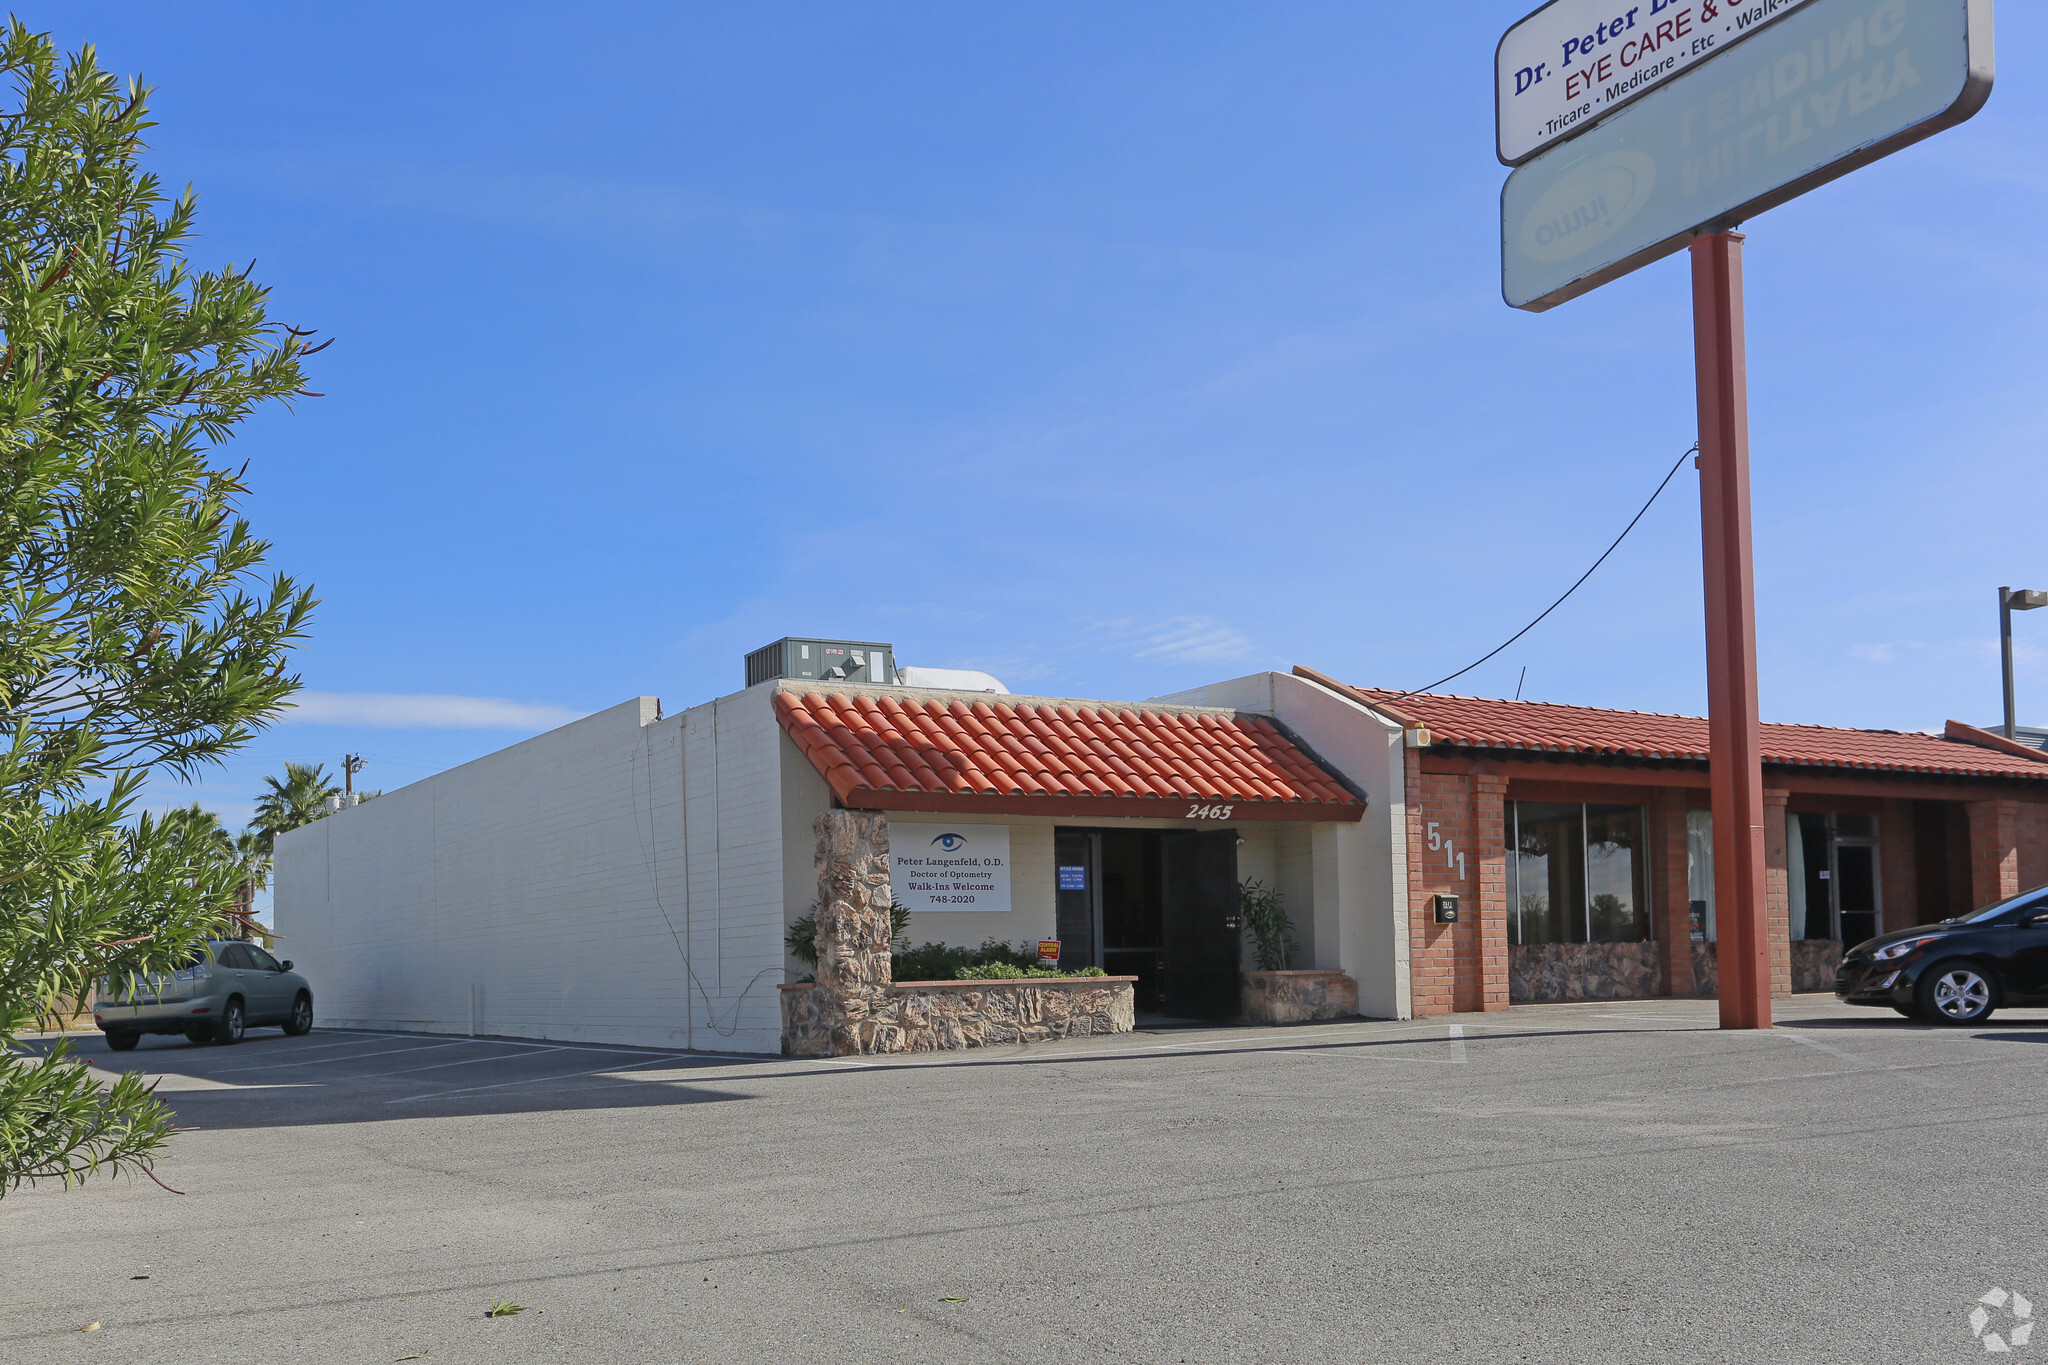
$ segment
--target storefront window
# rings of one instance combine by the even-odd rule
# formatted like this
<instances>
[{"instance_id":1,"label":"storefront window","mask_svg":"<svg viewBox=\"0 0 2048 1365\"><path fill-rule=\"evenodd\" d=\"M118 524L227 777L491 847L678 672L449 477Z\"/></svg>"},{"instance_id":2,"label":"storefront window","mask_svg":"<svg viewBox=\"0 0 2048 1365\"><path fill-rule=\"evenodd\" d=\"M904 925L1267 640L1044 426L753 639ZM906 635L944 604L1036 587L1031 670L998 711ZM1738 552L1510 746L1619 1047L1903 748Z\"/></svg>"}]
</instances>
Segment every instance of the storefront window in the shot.
<instances>
[{"instance_id":1,"label":"storefront window","mask_svg":"<svg viewBox=\"0 0 2048 1365\"><path fill-rule=\"evenodd\" d=\"M1793 941L1837 939L1854 944L1878 933L1880 927L1876 817L1865 813L1793 814L1786 816L1786 868L1788 937ZM1687 812L1690 898L1696 942L1703 923L1705 940L1715 940L1714 877L1711 811L1696 808Z\"/></svg>"},{"instance_id":2,"label":"storefront window","mask_svg":"<svg viewBox=\"0 0 2048 1365\"><path fill-rule=\"evenodd\" d=\"M1573 803L1510 802L1509 806L1509 938L1510 944L1639 942L1650 938L1644 811L1639 807Z\"/></svg>"},{"instance_id":3,"label":"storefront window","mask_svg":"<svg viewBox=\"0 0 2048 1365\"><path fill-rule=\"evenodd\" d=\"M1687 810L1689 925L1692 942L1710 942L1716 940L1714 867L1712 811L1708 809L1693 808Z\"/></svg>"}]
</instances>

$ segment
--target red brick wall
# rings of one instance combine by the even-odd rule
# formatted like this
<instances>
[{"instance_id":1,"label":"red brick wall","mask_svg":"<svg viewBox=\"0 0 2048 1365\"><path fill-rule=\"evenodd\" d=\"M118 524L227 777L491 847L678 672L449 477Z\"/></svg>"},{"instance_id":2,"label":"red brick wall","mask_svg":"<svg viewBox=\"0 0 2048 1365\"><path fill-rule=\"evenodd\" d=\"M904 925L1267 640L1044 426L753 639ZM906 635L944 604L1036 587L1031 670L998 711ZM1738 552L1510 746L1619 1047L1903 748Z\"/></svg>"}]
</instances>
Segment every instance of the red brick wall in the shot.
<instances>
[{"instance_id":1,"label":"red brick wall","mask_svg":"<svg viewBox=\"0 0 2048 1365\"><path fill-rule=\"evenodd\" d=\"M1410 751L1408 773L1408 858L1411 926L1410 943L1412 1009L1416 1016L1480 1008L1484 999L1480 908L1484 898L1477 891L1484 847L1476 840L1473 779L1459 774L1422 773L1416 751ZM1435 923L1432 897L1440 892L1460 897L1461 918L1455 926ZM1505 1000L1505 955L1503 950L1501 996Z\"/></svg>"},{"instance_id":2,"label":"red brick wall","mask_svg":"<svg viewBox=\"0 0 2048 1365\"><path fill-rule=\"evenodd\" d=\"M1419 749L1406 753L1411 993L1416 1016L1508 1006L1508 886L1504 812L1508 780L1485 773L1424 773ZM2048 882L2048 803L2007 798L1969 803L1970 865L1952 872L1968 879L1974 906ZM1685 814L1693 793L1683 788L1642 788L1647 808L1652 912L1667 984L1674 995L1693 995ZM1766 914L1773 995L1792 993L1787 814L1792 795L1786 788L1765 789ZM1912 802L1889 799L1882 804L1879 829L1884 928L1914 924L1919 911ZM1439 892L1460 896L1461 918L1457 925L1435 924L1431 897Z\"/></svg>"},{"instance_id":3,"label":"red brick wall","mask_svg":"<svg viewBox=\"0 0 2048 1365\"><path fill-rule=\"evenodd\" d=\"M1791 952L1789 934L1789 886L1787 817L1790 794L1789 790L1766 787L1764 793L1766 914L1772 996L1781 997L1792 995ZM1726 908L1717 906L1717 915L1728 913Z\"/></svg>"},{"instance_id":4,"label":"red brick wall","mask_svg":"<svg viewBox=\"0 0 2048 1365\"><path fill-rule=\"evenodd\" d=\"M1690 997L1694 992L1689 916L1690 902L1687 826L1687 792L1680 788L1659 788L1650 795L1648 828L1653 923L1664 965L1665 978L1672 996Z\"/></svg>"},{"instance_id":5,"label":"red brick wall","mask_svg":"<svg viewBox=\"0 0 2048 1365\"><path fill-rule=\"evenodd\" d=\"M2028 802L2020 806L2018 822L2020 889L2027 889L2048 883L2048 803Z\"/></svg>"},{"instance_id":6,"label":"red brick wall","mask_svg":"<svg viewBox=\"0 0 2048 1365\"><path fill-rule=\"evenodd\" d=\"M1477 773L1470 779L1476 841L1473 852L1478 911L1479 993L1478 1007L1484 1010L1505 1009L1509 1006L1505 798L1508 782L1502 777Z\"/></svg>"},{"instance_id":7,"label":"red brick wall","mask_svg":"<svg viewBox=\"0 0 2048 1365\"><path fill-rule=\"evenodd\" d=\"M1915 808L1913 802L1905 800L1886 800L1879 816L1878 829L1880 868L1880 933L1921 923L1916 852Z\"/></svg>"},{"instance_id":8,"label":"red brick wall","mask_svg":"<svg viewBox=\"0 0 2048 1365\"><path fill-rule=\"evenodd\" d=\"M1981 907L2015 894L2021 889L2019 845L2021 802L2007 798L1973 802L1967 806L1970 836L1970 870L1973 906Z\"/></svg>"}]
</instances>

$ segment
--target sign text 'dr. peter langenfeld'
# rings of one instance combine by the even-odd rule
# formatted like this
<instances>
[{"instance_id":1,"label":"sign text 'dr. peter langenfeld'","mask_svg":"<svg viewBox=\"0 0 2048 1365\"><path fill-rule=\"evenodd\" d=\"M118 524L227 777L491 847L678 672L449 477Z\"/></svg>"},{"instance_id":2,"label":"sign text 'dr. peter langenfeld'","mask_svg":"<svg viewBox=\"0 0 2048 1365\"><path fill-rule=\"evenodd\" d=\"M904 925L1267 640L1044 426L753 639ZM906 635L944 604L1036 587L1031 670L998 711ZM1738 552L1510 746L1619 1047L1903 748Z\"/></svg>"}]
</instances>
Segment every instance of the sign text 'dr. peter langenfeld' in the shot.
<instances>
[{"instance_id":1,"label":"sign text 'dr. peter langenfeld'","mask_svg":"<svg viewBox=\"0 0 2048 1365\"><path fill-rule=\"evenodd\" d=\"M1547 146L1581 131L1613 110L1796 9L1808 0L1554 0L1509 29L1496 52L1498 157L1507 164L1519 164Z\"/></svg>"},{"instance_id":2,"label":"sign text 'dr. peter langenfeld'","mask_svg":"<svg viewBox=\"0 0 2048 1365\"><path fill-rule=\"evenodd\" d=\"M1682 247L1692 233L1715 223L1735 223L1971 115L1988 94L1992 70L1988 25L1971 18L1984 0L1805 0L1797 11L1749 41L1693 69L1573 140L1545 151L1510 174L1502 195L1504 296L1512 306L1545 309Z\"/></svg>"}]
</instances>

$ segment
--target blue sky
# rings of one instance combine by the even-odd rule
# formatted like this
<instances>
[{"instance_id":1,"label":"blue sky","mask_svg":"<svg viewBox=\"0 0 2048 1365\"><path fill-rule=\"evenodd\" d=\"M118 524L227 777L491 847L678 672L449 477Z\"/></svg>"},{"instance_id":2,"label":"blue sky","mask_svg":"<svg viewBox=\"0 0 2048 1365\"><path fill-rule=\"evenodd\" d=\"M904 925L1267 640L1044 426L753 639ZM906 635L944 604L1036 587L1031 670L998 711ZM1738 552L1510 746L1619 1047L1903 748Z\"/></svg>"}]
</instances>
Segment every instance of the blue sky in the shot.
<instances>
[{"instance_id":1,"label":"blue sky","mask_svg":"<svg viewBox=\"0 0 2048 1365\"><path fill-rule=\"evenodd\" d=\"M235 821L281 761L368 754L367 785L393 787L639 693L678 708L739 687L743 653L787 633L894 641L903 662L989 669L1018 691L1133 699L1297 661L1366 683L1414 688L1491 649L1578 577L1694 437L1687 268L1675 258L1540 317L1500 303L1490 58L1514 3L786 4L44 6L21 15L157 84L153 168L201 192L201 263L256 260L281 318L340 338L312 364L322 398L250 423L232 453L252 461L250 517L325 601L298 665L314 698L192 792ZM2047 14L2002 6L1998 89L1978 119L1748 224L1749 325L1764 717L1917 729L1998 715L1994 588L2045 585L2043 344ZM1696 480L1686 469L1610 564L1555 617L1457 687L1548 700L1696 712L1704 709ZM2048 718L2048 620L2021 619L2023 720Z\"/></svg>"}]
</instances>

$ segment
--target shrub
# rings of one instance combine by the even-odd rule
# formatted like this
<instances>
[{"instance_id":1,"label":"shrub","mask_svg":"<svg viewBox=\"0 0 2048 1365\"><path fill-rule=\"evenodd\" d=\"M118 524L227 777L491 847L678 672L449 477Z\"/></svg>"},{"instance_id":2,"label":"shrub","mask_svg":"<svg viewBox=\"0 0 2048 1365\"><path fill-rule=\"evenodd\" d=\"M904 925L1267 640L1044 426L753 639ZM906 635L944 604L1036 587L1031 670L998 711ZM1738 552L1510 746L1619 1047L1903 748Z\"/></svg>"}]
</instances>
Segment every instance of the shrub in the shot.
<instances>
[{"instance_id":1,"label":"shrub","mask_svg":"<svg viewBox=\"0 0 2048 1365\"><path fill-rule=\"evenodd\" d=\"M980 979L1003 980L1055 978L1098 977L1108 975L1101 967L1091 966L1071 971L1034 966L1026 968L999 961L959 969L954 979Z\"/></svg>"},{"instance_id":2,"label":"shrub","mask_svg":"<svg viewBox=\"0 0 2048 1365\"><path fill-rule=\"evenodd\" d=\"M1003 964L1020 970L1035 967L1037 962L1035 948L1027 945L1014 946L990 937L974 948L931 942L898 951L892 958L892 977L899 981L963 979L969 969L995 964Z\"/></svg>"},{"instance_id":3,"label":"shrub","mask_svg":"<svg viewBox=\"0 0 2048 1365\"><path fill-rule=\"evenodd\" d=\"M791 955L814 969L818 961L816 942L817 925L816 916L818 907L815 903L811 910L790 925L785 937L785 944ZM891 906L891 927L892 953L899 950L896 945L904 943L908 925L909 912L900 906Z\"/></svg>"},{"instance_id":4,"label":"shrub","mask_svg":"<svg viewBox=\"0 0 2048 1365\"><path fill-rule=\"evenodd\" d=\"M1280 894L1256 880L1240 884L1244 931L1252 940L1254 956L1261 970L1270 971L1286 970L1290 967L1296 948L1293 926L1284 908Z\"/></svg>"}]
</instances>

